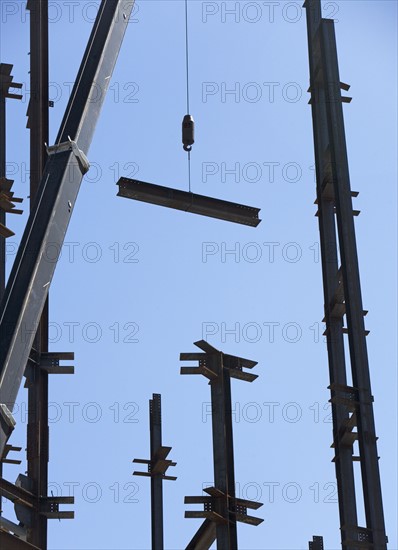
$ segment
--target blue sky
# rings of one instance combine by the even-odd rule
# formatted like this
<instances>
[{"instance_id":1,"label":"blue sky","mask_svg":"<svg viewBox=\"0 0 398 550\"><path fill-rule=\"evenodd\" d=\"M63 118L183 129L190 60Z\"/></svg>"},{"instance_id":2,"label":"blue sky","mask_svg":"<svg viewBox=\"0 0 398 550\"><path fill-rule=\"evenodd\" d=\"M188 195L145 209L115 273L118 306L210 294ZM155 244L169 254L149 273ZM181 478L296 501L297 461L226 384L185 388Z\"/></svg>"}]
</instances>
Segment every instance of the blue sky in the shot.
<instances>
[{"instance_id":1,"label":"blue sky","mask_svg":"<svg viewBox=\"0 0 398 550\"><path fill-rule=\"evenodd\" d=\"M154 392L162 394L164 445L171 445L177 481L164 483L165 548L183 549L201 523L184 518L184 495L200 495L203 487L212 483L211 424L207 412L211 394L204 378L179 376L179 352L195 351L192 342L204 338L220 350L258 361L254 384L233 380L235 475L240 496L265 503L255 514L265 519L259 527L239 525L238 536L241 550L305 549L313 534L323 535L327 549L340 548L330 419L326 346L322 338L323 296L315 204L314 158L308 88L308 62L305 15L300 2L189 2L191 112L196 122L196 141L192 154L192 191L261 208L262 223L255 229L117 198L116 180L123 175L187 190L187 159L181 143L181 121L185 111L184 2L140 1L133 13L88 157L92 166L84 179L50 292L51 350L75 351L75 376L52 377L50 389L50 492L75 496L76 520L50 521L48 548L52 550L121 550L150 548L150 480L133 476L132 458L149 456L148 401ZM391 549L398 548L396 529L396 396L396 263L397 207L396 186L397 4L392 1L324 1L324 16L335 18L341 79L351 85L352 103L344 108L352 189L360 192L354 206L362 212L356 224L364 308L369 310L366 323L374 405L387 529ZM15 179L15 193L26 198L28 194L28 132L25 128L28 95L29 27L24 1L3 1L1 7L1 62L14 63L14 80L24 83L24 101L8 101L8 177ZM50 1L51 144L54 141L99 3L65 1ZM26 392L20 391L15 414L18 425L11 442L24 446L26 426ZM8 265L10 269L27 216L7 218L16 235L8 241ZM7 465L5 475L12 481L26 468ZM7 503L4 513L12 518L12 507Z\"/></svg>"}]
</instances>

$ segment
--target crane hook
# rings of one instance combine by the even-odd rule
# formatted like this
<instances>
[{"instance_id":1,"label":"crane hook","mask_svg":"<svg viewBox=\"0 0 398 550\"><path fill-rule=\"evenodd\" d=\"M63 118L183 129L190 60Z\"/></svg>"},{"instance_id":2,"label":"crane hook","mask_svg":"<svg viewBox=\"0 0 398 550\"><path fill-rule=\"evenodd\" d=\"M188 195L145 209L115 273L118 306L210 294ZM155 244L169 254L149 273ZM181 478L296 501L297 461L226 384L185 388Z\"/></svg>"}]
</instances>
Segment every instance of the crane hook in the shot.
<instances>
[{"instance_id":1,"label":"crane hook","mask_svg":"<svg viewBox=\"0 0 398 550\"><path fill-rule=\"evenodd\" d=\"M188 152L192 151L192 146L194 142L194 121L193 117L189 114L184 116L182 123L182 137L183 149Z\"/></svg>"}]
</instances>

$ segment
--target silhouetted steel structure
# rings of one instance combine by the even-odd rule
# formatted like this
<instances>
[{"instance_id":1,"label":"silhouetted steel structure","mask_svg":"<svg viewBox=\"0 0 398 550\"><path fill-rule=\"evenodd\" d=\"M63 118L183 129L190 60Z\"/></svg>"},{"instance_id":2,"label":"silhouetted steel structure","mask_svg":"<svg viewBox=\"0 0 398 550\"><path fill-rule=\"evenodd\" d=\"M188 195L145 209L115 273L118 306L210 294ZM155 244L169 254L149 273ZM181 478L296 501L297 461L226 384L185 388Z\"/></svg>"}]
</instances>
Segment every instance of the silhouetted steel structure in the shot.
<instances>
[{"instance_id":1,"label":"silhouetted steel structure","mask_svg":"<svg viewBox=\"0 0 398 550\"><path fill-rule=\"evenodd\" d=\"M31 213L7 285L1 305L0 323L0 456L3 462L19 463L7 458L8 451L21 449L6 444L15 424L12 411L24 374L28 388L27 475L20 474L15 485L0 477L0 494L13 502L19 526L2 517L0 524L0 546L12 550L34 549L47 550L47 518L73 518L75 513L59 511L59 504L73 504L74 497L48 497L48 374L73 373L73 366L60 367L60 360L73 360L73 353L48 353L48 309L47 296L55 266L45 253L49 244L61 247L83 175L90 168L85 154L89 147L100 110L118 54L134 3L126 0L102 0L75 84L55 145L46 149L48 138L48 1L40 2L29 0L31 41L31 97L28 109L28 127L31 132ZM15 199L10 192L10 180L0 179L1 205L5 202L8 210ZM21 87L13 83L10 74L12 66L1 64L1 84L7 98L8 86ZM101 97L92 102L93 84L101 89ZM3 224L1 234L9 233Z\"/></svg>"},{"instance_id":2,"label":"silhouetted steel structure","mask_svg":"<svg viewBox=\"0 0 398 550\"><path fill-rule=\"evenodd\" d=\"M363 310L356 243L352 199L359 193L351 192L346 145L342 104L351 98L342 97L341 89L348 90L349 86L340 81L334 25L334 21L321 18L321 0L306 0L310 74L310 85L316 167L317 196L325 306L326 333L328 350L333 427L333 443L338 492L342 547L346 550L361 548L384 550L387 542L385 530L373 408L364 321L367 312ZM354 461L359 461L361 467L363 496L367 527L358 526L354 473ZM352 383L347 372L344 334L348 334L348 341ZM354 456L354 441L358 441L358 455ZM344 315L347 323L344 327Z\"/></svg>"},{"instance_id":3,"label":"silhouetted steel structure","mask_svg":"<svg viewBox=\"0 0 398 550\"><path fill-rule=\"evenodd\" d=\"M204 503L204 512L189 511L185 513L185 518L204 518L205 520L201 527L186 548L190 549L209 548L216 538L218 550L236 550L238 546L236 521L258 525L264 520L247 515L247 509L257 509L263 504L238 498L235 494L235 482L232 421L231 390L230 378L237 378L252 383L258 376L244 371L243 368L253 369L257 362L225 354L215 348L202 339L194 344L205 353L180 353L180 361L199 361L199 367L181 367L181 374L202 375L209 379L211 390L213 446L214 480L215 486L204 490L208 496L195 496L185 497L185 504Z\"/></svg>"},{"instance_id":4,"label":"silhouetted steel structure","mask_svg":"<svg viewBox=\"0 0 398 550\"><path fill-rule=\"evenodd\" d=\"M163 550L164 546L163 535L163 480L176 480L176 477L165 475L168 468L177 464L167 458L171 448L162 445L161 398L161 394L153 394L153 398L149 401L150 431L150 460L144 459L133 459L134 463L148 464L148 472L133 471L133 475L146 476L151 478L151 516L152 550Z\"/></svg>"},{"instance_id":5,"label":"silhouetted steel structure","mask_svg":"<svg viewBox=\"0 0 398 550\"><path fill-rule=\"evenodd\" d=\"M73 352L48 352L48 293L56 263L45 254L48 244L61 248L83 176L89 168L87 154L102 104L134 4L132 0L102 0L98 13L55 144L51 147L44 146L48 141L48 0L28 0L27 8L30 12L31 96L28 109L28 127L30 131L30 183L31 211L6 288L5 283L5 238L14 234L5 224L5 213L21 213L13 204L21 201L11 190L13 182L5 176L5 98L21 99L21 95L10 92L11 88L22 88L21 84L13 82L12 65L0 63L0 447L0 548L7 550L47 550L47 519L74 518L73 512L59 510L59 504L73 504L73 497L48 497L48 374L73 373L73 366L60 366L60 361L73 359ZM387 542L385 530L375 428L364 320L355 233L352 197L359 195L350 188L342 103L352 101L340 93L350 87L340 81L334 25L334 21L321 18L321 0L306 0L311 95L317 183L317 199L321 249L333 427L333 445L338 491L342 550L385 550ZM186 512L185 517L205 520L188 545L187 549L206 550L217 540L217 550L237 550L237 521L257 525L263 520L248 515L246 510L259 508L261 504L236 497L234 463L230 378L252 382L257 376L242 370L256 366L256 362L225 354L203 340L195 343L204 353L181 353L180 360L199 361L199 367L181 367L181 374L200 374L209 379L211 388L214 478L214 486L204 490L205 495L185 497L185 504L204 504L204 510ZM122 177L119 181L119 196L255 227L260 223L260 209ZM154 393L150 405L151 456L149 460L133 460L148 465L148 472L133 472L138 475L151 477L152 517L152 546L154 550L163 550L163 479L177 479L164 473L176 464L167 458L171 448L162 446L161 427L161 396ZM21 463L8 457L8 452L22 450L6 443L16 423L11 413L24 375L28 390L27 475L20 474L14 484L2 478L2 465ZM366 526L358 526L354 461L360 463ZM1 516L1 496L13 501L19 525ZM323 538L315 535L309 543L309 550L323 550ZM348 335L350 373L346 370L345 335ZM358 455L353 454L357 441Z\"/></svg>"}]
</instances>

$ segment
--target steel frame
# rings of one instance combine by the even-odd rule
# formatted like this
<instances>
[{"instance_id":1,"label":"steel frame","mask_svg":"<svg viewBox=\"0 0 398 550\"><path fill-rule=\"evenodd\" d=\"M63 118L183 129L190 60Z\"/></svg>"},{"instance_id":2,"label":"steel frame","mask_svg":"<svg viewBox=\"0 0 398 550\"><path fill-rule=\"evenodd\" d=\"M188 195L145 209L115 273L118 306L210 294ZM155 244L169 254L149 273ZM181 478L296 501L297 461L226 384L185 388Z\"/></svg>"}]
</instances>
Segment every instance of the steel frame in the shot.
<instances>
[{"instance_id":1,"label":"steel frame","mask_svg":"<svg viewBox=\"0 0 398 550\"><path fill-rule=\"evenodd\" d=\"M348 90L349 86L340 81L334 25L334 21L321 18L321 0L305 0L307 21L310 74L310 86L316 167L317 197L325 307L325 315L333 424L333 442L338 494L342 546L344 550L362 548L385 550L387 540L385 530L371 388L364 321L367 312L363 310L354 223L354 215L359 213L353 210L352 198L359 194L351 191L347 155L342 104L352 100L341 95L341 90ZM354 472L354 461L360 461L366 521L366 527L358 527ZM345 357L345 333L348 337L352 384L349 386ZM354 441L358 441L359 455L354 457ZM344 328L344 314L348 324Z\"/></svg>"}]
</instances>

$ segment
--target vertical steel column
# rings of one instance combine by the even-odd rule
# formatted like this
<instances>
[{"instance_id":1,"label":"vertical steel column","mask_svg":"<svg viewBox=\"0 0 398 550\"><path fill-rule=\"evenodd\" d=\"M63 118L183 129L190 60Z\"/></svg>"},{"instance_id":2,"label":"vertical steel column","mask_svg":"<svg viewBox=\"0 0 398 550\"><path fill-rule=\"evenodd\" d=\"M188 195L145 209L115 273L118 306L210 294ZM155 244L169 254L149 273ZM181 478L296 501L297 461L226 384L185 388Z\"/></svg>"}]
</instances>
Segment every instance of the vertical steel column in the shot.
<instances>
[{"instance_id":1,"label":"vertical steel column","mask_svg":"<svg viewBox=\"0 0 398 550\"><path fill-rule=\"evenodd\" d=\"M307 21L310 73L311 104L312 108L317 190L318 213L324 294L324 304L330 382L332 387L336 384L343 386L347 386L347 380L344 347L343 320L332 315L331 305L338 289L338 265L336 231L334 204L327 194L323 192L323 184L326 180L328 167L324 160L324 154L328 147L329 142L326 105L327 101L327 90L325 85L323 72L320 64L321 6L319 0L305 2ZM341 445L338 436L339 428L349 419L349 412L346 406L332 401L333 435L336 459L335 464L338 493L340 525L357 525L357 517L354 474L352 457L353 453L352 447ZM343 550L349 550L353 547L345 545L346 533L341 531ZM332 388L332 399L335 392Z\"/></svg>"},{"instance_id":2,"label":"vertical steel column","mask_svg":"<svg viewBox=\"0 0 398 550\"><path fill-rule=\"evenodd\" d=\"M149 403L150 437L150 459L134 459L133 462L148 465L148 472L134 471L133 475L145 476L151 478L151 523L152 545L152 550L163 550L164 546L163 531L163 495L162 484L164 480L177 480L175 476L164 475L170 466L175 466L176 463L166 458L171 450L171 447L162 446L161 401L161 394L154 394Z\"/></svg>"},{"instance_id":3,"label":"vertical steel column","mask_svg":"<svg viewBox=\"0 0 398 550\"><path fill-rule=\"evenodd\" d=\"M310 74L310 82L317 183L317 195L325 305L325 317L329 364L336 474L338 489L342 545L344 550L362 547L382 550L386 548L386 539L383 512L369 371L355 234L352 199L356 194L351 191L345 137L342 102L350 100L341 96L341 89L349 90L349 86L340 81L333 20L321 19L321 0L306 0ZM361 465L363 492L367 527L358 527L353 465L353 460L359 460ZM353 387L347 385L347 376L344 355L344 333L348 333ZM353 457L353 444L357 438L359 445L359 457ZM341 268L338 267L337 243L339 243ZM347 321L347 328L342 327L345 313ZM356 425L358 433L352 431Z\"/></svg>"},{"instance_id":4,"label":"vertical steel column","mask_svg":"<svg viewBox=\"0 0 398 550\"><path fill-rule=\"evenodd\" d=\"M370 377L359 271L349 173L342 105L342 101L331 101L328 113L331 143L331 158L333 174L338 231L344 289L351 367L353 383L358 392L357 422L359 450L367 529L371 530L373 546L378 549L386 548L386 538L377 448ZM323 40L327 83L340 83L334 24L333 20L323 20Z\"/></svg>"},{"instance_id":5,"label":"vertical steel column","mask_svg":"<svg viewBox=\"0 0 398 550\"><path fill-rule=\"evenodd\" d=\"M0 179L6 176L6 109L5 111L6 103L5 97L0 88ZM5 253L6 241L4 237L0 236L0 304L4 293L5 285L5 274L6 268L5 263L6 257ZM0 208L0 223L5 225L6 216L5 211ZM0 510L1 508L1 502L0 504ZM0 475L1 477L1 470Z\"/></svg>"},{"instance_id":6,"label":"vertical steel column","mask_svg":"<svg viewBox=\"0 0 398 550\"><path fill-rule=\"evenodd\" d=\"M229 497L235 497L234 484L234 474L230 471L233 466L233 446L231 412L228 408L231 402L230 393L230 378L223 366L223 355L221 351L208 356L209 367L217 376L210 381L211 392L212 414L213 458L215 488L225 494L226 498L216 498L216 511L221 517L231 519L225 523L218 523L216 527L217 537L217 550L237 550L237 541L236 518L234 514L229 515ZM229 400L227 396L229 390Z\"/></svg>"},{"instance_id":7,"label":"vertical steel column","mask_svg":"<svg viewBox=\"0 0 398 550\"><path fill-rule=\"evenodd\" d=\"M6 176L6 125L5 102L5 98L0 89L0 179ZM6 245L6 241L4 237L0 236L0 304L4 293L5 287L6 259L5 251ZM6 213L0 208L0 223L5 225ZM0 479L3 475L3 464L0 459ZM0 494L0 518L2 514L2 497Z\"/></svg>"},{"instance_id":8,"label":"vertical steel column","mask_svg":"<svg viewBox=\"0 0 398 550\"><path fill-rule=\"evenodd\" d=\"M28 127L30 131L30 203L32 211L36 194L44 169L47 158L45 143L49 143L49 86L48 47L48 0L28 0L26 8L30 11L30 97L28 109ZM47 297L33 345L33 353L37 358L37 365L28 365L25 371L25 375L27 379L28 395L27 458L28 467L27 472L31 485L33 493L39 497L47 497L48 483L49 440L48 411L48 373L40 367L40 358L42 353L48 352L48 299ZM44 550L47 548L47 518L36 509L32 515L32 525L28 532L28 541Z\"/></svg>"},{"instance_id":9,"label":"vertical steel column","mask_svg":"<svg viewBox=\"0 0 398 550\"><path fill-rule=\"evenodd\" d=\"M9 88L21 88L23 84L12 82L13 78L11 74L12 69L12 65L0 63L0 181L5 183L6 181L6 98L22 99L22 95L10 93ZM0 304L5 291L6 273L6 237L0 234ZM0 207L0 222L5 228L6 222L6 211ZM2 457L0 451L0 479L3 475L3 466ZM0 517L2 514L2 497L0 494Z\"/></svg>"},{"instance_id":10,"label":"vertical steel column","mask_svg":"<svg viewBox=\"0 0 398 550\"><path fill-rule=\"evenodd\" d=\"M163 537L163 480L161 476L156 475L151 477L151 518L152 550L163 550L164 546ZM156 459L156 454L162 445L161 414L161 398L160 394L153 394L153 398L149 401L150 421L150 443L151 463L154 464Z\"/></svg>"}]
</instances>

